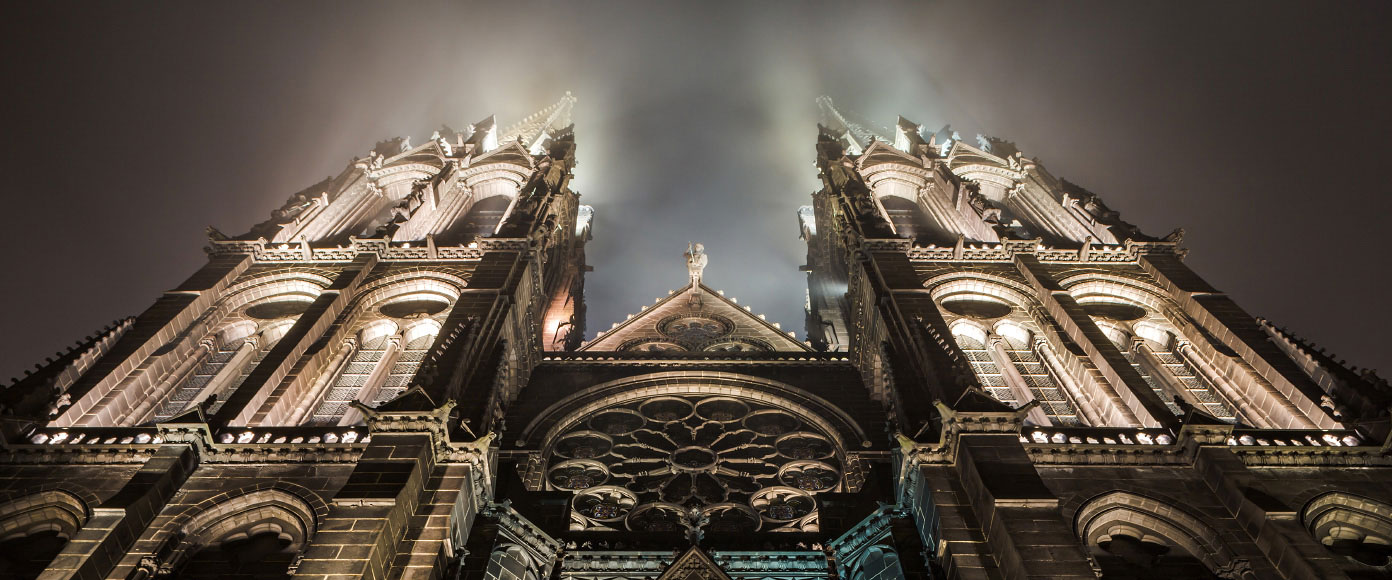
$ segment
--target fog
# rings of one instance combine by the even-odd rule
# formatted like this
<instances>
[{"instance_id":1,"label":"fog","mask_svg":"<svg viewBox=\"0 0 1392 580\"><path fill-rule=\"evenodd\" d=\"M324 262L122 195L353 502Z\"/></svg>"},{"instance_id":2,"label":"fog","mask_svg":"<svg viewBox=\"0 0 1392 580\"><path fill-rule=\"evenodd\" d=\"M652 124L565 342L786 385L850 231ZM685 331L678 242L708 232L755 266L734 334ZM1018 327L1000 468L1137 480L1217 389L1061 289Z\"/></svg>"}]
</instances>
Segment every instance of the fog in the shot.
<instances>
[{"instance_id":1,"label":"fog","mask_svg":"<svg viewBox=\"0 0 1392 580\"><path fill-rule=\"evenodd\" d=\"M1247 308L1331 349L1358 365L1392 370L1392 355L1379 339L1392 320L1386 301L1389 260L1380 233L1391 208L1381 173L1392 128L1387 3L1291 4L1264 2L1067 3L1001 2L829 3L638 2L389 4L385 3L33 3L7 8L3 19L5 102L4 198L10 210L0 309L0 377L18 373L118 317L136 314L203 264L204 226L242 233L297 191L340 170L382 138L411 134L418 142L443 123L458 127L495 113L503 126L574 92L579 161L574 187L596 211L587 290L590 335L683 283L686 242L704 242L711 257L705 280L801 335L805 252L794 213L814 189L815 96L828 94L844 109L888 127L898 113L934 129L948 123L967 137L980 132L1011 139L1054 173L1089 188L1149 234L1186 227L1191 266Z\"/></svg>"}]
</instances>

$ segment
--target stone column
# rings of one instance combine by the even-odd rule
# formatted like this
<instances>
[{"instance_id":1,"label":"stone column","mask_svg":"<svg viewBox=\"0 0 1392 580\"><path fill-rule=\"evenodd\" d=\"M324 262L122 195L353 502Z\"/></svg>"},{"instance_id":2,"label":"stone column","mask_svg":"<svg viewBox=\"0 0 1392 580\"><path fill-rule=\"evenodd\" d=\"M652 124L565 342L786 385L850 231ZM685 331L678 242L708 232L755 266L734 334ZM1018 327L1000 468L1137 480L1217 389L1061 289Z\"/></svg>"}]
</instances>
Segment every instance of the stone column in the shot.
<instances>
[{"instance_id":1,"label":"stone column","mask_svg":"<svg viewBox=\"0 0 1392 580\"><path fill-rule=\"evenodd\" d=\"M200 405L211 396L225 391L227 387L235 382L244 372L248 363L260 347L261 338L258 334L246 338L231 358L192 400L188 406L192 407Z\"/></svg>"},{"instance_id":2,"label":"stone column","mask_svg":"<svg viewBox=\"0 0 1392 580\"><path fill-rule=\"evenodd\" d=\"M1044 338L1040 337L1035 340L1035 351L1039 358L1051 371L1055 378L1072 399L1076 408L1086 420L1089 426L1105 426L1106 422L1097 408L1090 393L1083 389L1076 378L1067 370Z\"/></svg>"},{"instance_id":3,"label":"stone column","mask_svg":"<svg viewBox=\"0 0 1392 580\"><path fill-rule=\"evenodd\" d=\"M1190 341L1178 341L1174 352L1188 362L1206 379L1226 396L1236 406L1246 420L1256 426L1264 428L1284 428L1270 414L1258 406L1252 404L1251 397L1246 395L1203 357ZM1268 397L1279 404L1293 421L1293 428L1312 429L1319 428L1266 380L1257 380Z\"/></svg>"},{"instance_id":4,"label":"stone column","mask_svg":"<svg viewBox=\"0 0 1392 580\"><path fill-rule=\"evenodd\" d=\"M1163 385L1170 395L1181 399L1190 406L1201 411L1206 409L1201 402L1188 391L1187 387L1178 381L1163 364L1153 350L1148 346L1143 338L1133 337L1131 352L1137 361L1152 377Z\"/></svg>"},{"instance_id":5,"label":"stone column","mask_svg":"<svg viewBox=\"0 0 1392 580\"><path fill-rule=\"evenodd\" d=\"M358 340L352 337L345 339L338 352L324 368L309 390L293 410L289 418L285 421L285 425L299 425L317 405L327 391L334 383L358 350Z\"/></svg>"},{"instance_id":6,"label":"stone column","mask_svg":"<svg viewBox=\"0 0 1392 580\"><path fill-rule=\"evenodd\" d=\"M992 359L1000 370L1005 381L1015 394L1018 401L1023 405L1035 400L1034 395L1019 372L1004 346L1004 338L992 332L987 338L987 349ZM1044 426L1051 426L1052 422L1041 407L1036 406L1028 412L1027 417L1037 425Z\"/></svg>"},{"instance_id":7,"label":"stone column","mask_svg":"<svg viewBox=\"0 0 1392 580\"><path fill-rule=\"evenodd\" d=\"M402 335L398 334L388 339L381 358L367 379L363 387L359 390L356 398L359 402L370 406L372 400L380 391L401 353ZM348 426L358 424L363 418L362 412L354 407L350 406L338 422L339 426Z\"/></svg>"},{"instance_id":8,"label":"stone column","mask_svg":"<svg viewBox=\"0 0 1392 580\"><path fill-rule=\"evenodd\" d=\"M206 358L210 353L216 350L215 340L210 337L202 340L192 352L188 354L178 367L168 373L164 379L154 387L136 408L124 418L120 425L127 426L138 425L146 420L147 416L156 405L164 402L167 395L178 385L184 382L188 377Z\"/></svg>"}]
</instances>

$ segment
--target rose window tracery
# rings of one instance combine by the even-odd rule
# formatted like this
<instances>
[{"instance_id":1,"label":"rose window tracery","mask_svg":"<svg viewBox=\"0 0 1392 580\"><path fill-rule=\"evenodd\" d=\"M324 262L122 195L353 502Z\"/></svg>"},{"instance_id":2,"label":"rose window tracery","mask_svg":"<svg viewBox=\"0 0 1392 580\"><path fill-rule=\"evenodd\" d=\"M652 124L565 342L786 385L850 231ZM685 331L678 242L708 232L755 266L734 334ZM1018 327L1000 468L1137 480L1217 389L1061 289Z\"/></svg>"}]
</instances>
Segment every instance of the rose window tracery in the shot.
<instances>
[{"instance_id":1,"label":"rose window tracery","mask_svg":"<svg viewBox=\"0 0 1392 580\"><path fill-rule=\"evenodd\" d=\"M674 317L664 320L658 324L658 329L662 334L679 342L694 345L703 344L727 335L733 331L733 323L727 319L711 315L707 316L700 316L688 315Z\"/></svg>"},{"instance_id":2,"label":"rose window tracery","mask_svg":"<svg viewBox=\"0 0 1392 580\"><path fill-rule=\"evenodd\" d=\"M545 480L551 489L574 491L572 521L575 529L625 529L637 531L680 531L695 524L709 531L725 532L789 530L802 531L816 528L816 494L840 489L845 455L822 429L805 418L760 401L731 396L661 396L609 406L575 420L555 440L547 456Z\"/></svg>"}]
</instances>

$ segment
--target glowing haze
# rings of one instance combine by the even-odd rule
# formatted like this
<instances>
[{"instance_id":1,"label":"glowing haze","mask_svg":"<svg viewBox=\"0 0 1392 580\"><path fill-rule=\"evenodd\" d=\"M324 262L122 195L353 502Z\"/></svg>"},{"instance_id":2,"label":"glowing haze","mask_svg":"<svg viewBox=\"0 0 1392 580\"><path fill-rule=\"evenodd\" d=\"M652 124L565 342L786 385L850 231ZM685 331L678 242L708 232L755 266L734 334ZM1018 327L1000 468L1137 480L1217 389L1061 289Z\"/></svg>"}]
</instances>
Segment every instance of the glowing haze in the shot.
<instances>
[{"instance_id":1,"label":"glowing haze","mask_svg":"<svg viewBox=\"0 0 1392 580\"><path fill-rule=\"evenodd\" d=\"M418 142L443 123L459 127L494 113L504 126L574 91L579 145L575 187L597 211L587 287L590 335L683 283L685 243L700 240L712 258L705 280L802 335L803 250L794 214L818 185L813 160L817 95L830 94L842 108L888 127L899 113L934 130L947 122L968 138L980 131L1011 139L1057 174L1088 187L1149 233L1187 227L1192 266L1247 307L1363 365L1392 370L1392 354L1372 338L1392 323L1385 301L1388 266L1378 221L1391 210L1380 173L1391 128L1385 4L1161 3L750 3L376 4L237 3L29 4L10 10L4 23L7 134L4 164L9 209L0 372L15 373L116 317L136 313L202 264L203 226L243 232L293 193L339 170L382 138L411 134Z\"/></svg>"}]
</instances>

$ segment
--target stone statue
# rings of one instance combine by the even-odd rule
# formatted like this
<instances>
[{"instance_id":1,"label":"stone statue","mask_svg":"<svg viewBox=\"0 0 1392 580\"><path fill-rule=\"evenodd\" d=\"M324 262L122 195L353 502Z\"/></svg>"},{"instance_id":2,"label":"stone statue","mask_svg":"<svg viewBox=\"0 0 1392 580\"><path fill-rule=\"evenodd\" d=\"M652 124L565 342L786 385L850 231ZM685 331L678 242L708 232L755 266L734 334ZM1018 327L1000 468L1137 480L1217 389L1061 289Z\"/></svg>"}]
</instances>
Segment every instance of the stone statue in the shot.
<instances>
[{"instance_id":1,"label":"stone statue","mask_svg":"<svg viewBox=\"0 0 1392 580\"><path fill-rule=\"evenodd\" d=\"M701 243L689 244L688 250L685 254L688 272L692 280L693 286L699 285L702 275L704 269L708 263L708 257L704 252L704 247Z\"/></svg>"}]
</instances>

